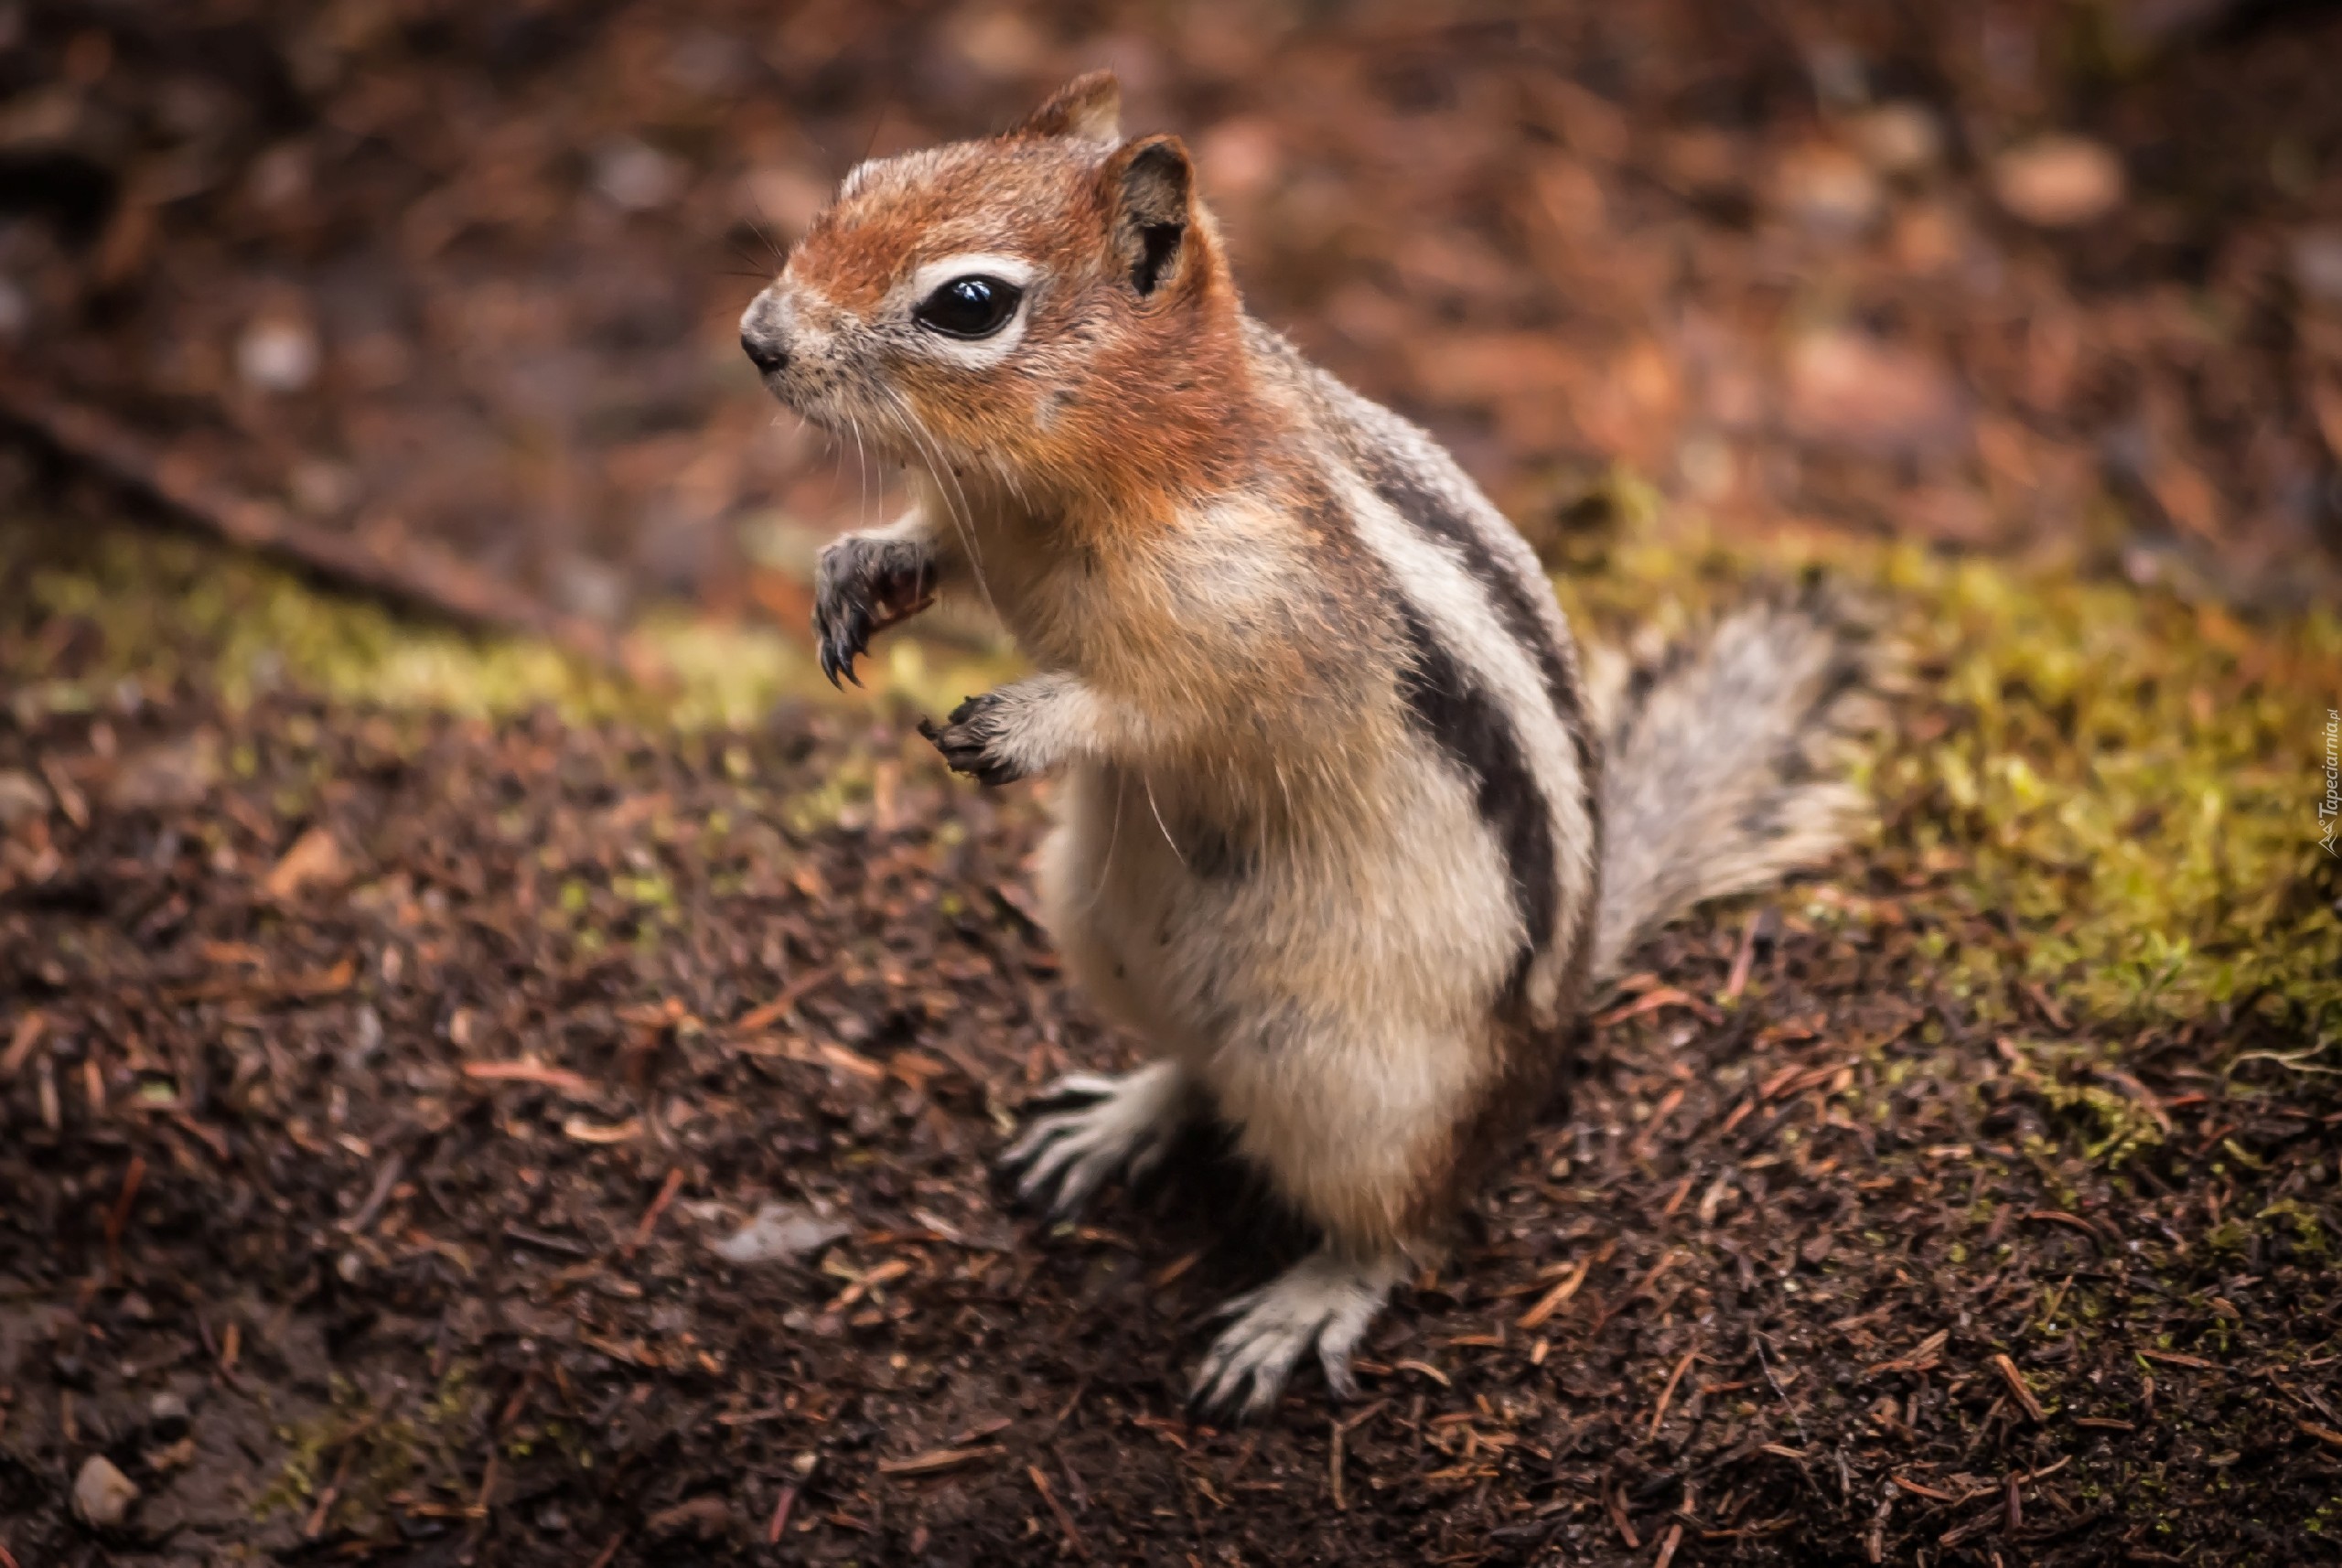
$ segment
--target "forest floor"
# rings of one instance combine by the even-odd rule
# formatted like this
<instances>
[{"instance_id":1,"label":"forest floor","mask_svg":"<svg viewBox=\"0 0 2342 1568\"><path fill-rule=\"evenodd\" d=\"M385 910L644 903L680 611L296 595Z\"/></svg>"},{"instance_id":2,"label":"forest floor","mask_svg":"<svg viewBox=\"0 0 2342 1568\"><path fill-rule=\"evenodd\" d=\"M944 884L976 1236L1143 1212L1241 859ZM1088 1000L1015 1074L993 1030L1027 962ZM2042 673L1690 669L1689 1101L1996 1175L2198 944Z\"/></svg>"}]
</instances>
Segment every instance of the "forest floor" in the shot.
<instances>
[{"instance_id":1,"label":"forest floor","mask_svg":"<svg viewBox=\"0 0 2342 1568\"><path fill-rule=\"evenodd\" d=\"M144 8L63 0L0 16L0 1563L2312 1563L2342 1559L2342 865L2324 844L2342 679L2342 98L2330 84L2342 12L2254 0L1919 6L1882 0L1445 5L705 0L485 6L442 0L229 0ZM1026 891L1047 786L984 792L946 776L910 725L999 677L1000 650L962 634L894 638L846 700L815 682L802 634L811 551L885 504L885 484L774 412L736 350L738 309L854 161L1006 123L1065 77L1114 64L1132 127L1187 136L1252 307L1334 371L1432 427L1533 539L1579 627L1613 642L1817 563L1868 586L1913 645L1922 679L1869 771L1877 830L1814 877L1681 921L1571 1039L1556 1098L1474 1204L1452 1262L1404 1292L1362 1350L1360 1400L1334 1406L1313 1371L1256 1427L1199 1425L1181 1407L1214 1307L1301 1245L1210 1147L1062 1227L1008 1202L989 1170L1029 1095L1060 1070L1131 1059L1063 982ZM217 534L265 536L361 597L164 527L101 472ZM380 606L403 593L475 628Z\"/></svg>"},{"instance_id":2,"label":"forest floor","mask_svg":"<svg viewBox=\"0 0 2342 1568\"><path fill-rule=\"evenodd\" d=\"M1874 772L1882 828L1822 877L1681 922L1568 1046L1566 1087L1474 1206L1453 1263L1407 1290L1363 1349L1361 1399L1336 1406L1309 1373L1257 1427L1198 1424L1181 1402L1213 1305L1265 1276L1297 1243L1209 1147L1075 1226L1023 1213L987 1175L1026 1097L1058 1071L1128 1058L1063 983L1025 892L1042 792L951 780L903 721L922 698L768 702L757 724L703 717L688 674L642 691L537 650L407 624L209 547L16 499L0 564L27 590L0 618L0 1541L24 1567L105 1562L1639 1563L2317 1563L2342 1554L2342 1276L2336 1265L2342 881L2315 835L2323 693L2342 689L2342 628L2325 618L2247 628L2217 607L1907 553L1842 562L1899 606L1929 681ZM1624 536L1564 594L1595 628L1793 563L1670 551ZM141 1489L119 1522L93 1530L68 1501L95 1455Z\"/></svg>"}]
</instances>

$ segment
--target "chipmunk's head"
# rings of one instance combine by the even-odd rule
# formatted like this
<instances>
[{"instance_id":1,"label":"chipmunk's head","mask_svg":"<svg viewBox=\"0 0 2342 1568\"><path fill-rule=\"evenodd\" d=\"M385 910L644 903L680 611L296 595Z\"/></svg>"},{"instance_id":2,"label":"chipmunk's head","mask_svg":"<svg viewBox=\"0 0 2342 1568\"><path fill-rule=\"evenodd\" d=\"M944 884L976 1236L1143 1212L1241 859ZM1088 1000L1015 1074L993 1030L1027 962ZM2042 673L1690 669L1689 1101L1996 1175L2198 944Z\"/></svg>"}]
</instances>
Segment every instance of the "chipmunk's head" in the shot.
<instances>
[{"instance_id":1,"label":"chipmunk's head","mask_svg":"<svg viewBox=\"0 0 2342 1568\"><path fill-rule=\"evenodd\" d=\"M1116 80L1101 71L1076 80L1005 134L865 163L855 169L742 318L742 345L776 397L811 421L927 468L989 469L1011 480L1180 458L1173 441L1215 392L1214 378L1238 360L1236 302L1215 231L1196 197L1188 154L1175 136L1120 139Z\"/></svg>"}]
</instances>

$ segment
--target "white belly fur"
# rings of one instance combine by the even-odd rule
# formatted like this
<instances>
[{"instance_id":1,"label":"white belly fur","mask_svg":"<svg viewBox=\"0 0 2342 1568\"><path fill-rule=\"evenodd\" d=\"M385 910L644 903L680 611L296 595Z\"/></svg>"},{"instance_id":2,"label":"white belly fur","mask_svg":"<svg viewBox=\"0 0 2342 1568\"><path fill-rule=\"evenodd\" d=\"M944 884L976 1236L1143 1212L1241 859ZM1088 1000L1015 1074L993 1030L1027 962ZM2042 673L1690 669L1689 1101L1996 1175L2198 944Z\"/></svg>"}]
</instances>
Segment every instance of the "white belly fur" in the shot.
<instances>
[{"instance_id":1,"label":"white belly fur","mask_svg":"<svg viewBox=\"0 0 2342 1568\"><path fill-rule=\"evenodd\" d=\"M1042 853L1041 894L1054 934L1075 977L1107 1015L1144 1036L1205 1086L1244 1154L1301 1209L1338 1234L1387 1232L1417 1196L1424 1167L1477 1106L1496 1067L1494 1002L1522 940L1499 848L1480 820L1468 785L1423 745L1411 743L1387 763L1380 787L1317 817L1340 824L1231 875L1207 875L1184 865L1165 824L1182 821L1166 783L1146 786L1101 769L1080 769L1064 779L1059 823Z\"/></svg>"}]
</instances>

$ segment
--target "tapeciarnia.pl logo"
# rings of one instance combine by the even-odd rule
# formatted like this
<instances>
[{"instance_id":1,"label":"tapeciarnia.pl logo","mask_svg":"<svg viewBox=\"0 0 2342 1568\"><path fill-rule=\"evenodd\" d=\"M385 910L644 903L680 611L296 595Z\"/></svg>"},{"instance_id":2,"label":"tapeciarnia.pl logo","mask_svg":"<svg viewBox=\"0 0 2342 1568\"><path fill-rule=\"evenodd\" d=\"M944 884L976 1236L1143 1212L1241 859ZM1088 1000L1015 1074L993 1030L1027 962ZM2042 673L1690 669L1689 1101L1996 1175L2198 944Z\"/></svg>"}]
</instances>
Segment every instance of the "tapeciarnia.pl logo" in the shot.
<instances>
[{"instance_id":1,"label":"tapeciarnia.pl logo","mask_svg":"<svg viewBox=\"0 0 2342 1568\"><path fill-rule=\"evenodd\" d=\"M2329 709L2324 731L2325 755L2325 791L2318 807L2321 845L2330 854L2342 855L2337 845L2337 832L2342 830L2342 710Z\"/></svg>"}]
</instances>

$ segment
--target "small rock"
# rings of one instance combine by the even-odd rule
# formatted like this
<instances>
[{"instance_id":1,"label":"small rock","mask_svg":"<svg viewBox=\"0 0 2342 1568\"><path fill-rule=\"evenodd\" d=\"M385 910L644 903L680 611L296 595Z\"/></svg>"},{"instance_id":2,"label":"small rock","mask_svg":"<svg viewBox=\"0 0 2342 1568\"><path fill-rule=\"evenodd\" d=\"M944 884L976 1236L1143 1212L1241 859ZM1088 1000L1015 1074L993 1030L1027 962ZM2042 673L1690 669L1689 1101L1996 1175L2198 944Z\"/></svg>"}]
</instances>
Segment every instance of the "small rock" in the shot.
<instances>
[{"instance_id":1,"label":"small rock","mask_svg":"<svg viewBox=\"0 0 2342 1568\"><path fill-rule=\"evenodd\" d=\"M345 1065L354 1070L363 1067L381 1051L386 1033L379 1013L371 1004L360 1003L354 1012L351 1036L341 1054Z\"/></svg>"},{"instance_id":2,"label":"small rock","mask_svg":"<svg viewBox=\"0 0 2342 1568\"><path fill-rule=\"evenodd\" d=\"M733 1520L732 1509L726 1499L719 1495L708 1494L653 1513L644 1523L650 1534L661 1536L687 1532L704 1540L725 1533Z\"/></svg>"},{"instance_id":3,"label":"small rock","mask_svg":"<svg viewBox=\"0 0 2342 1568\"><path fill-rule=\"evenodd\" d=\"M49 795L44 787L28 773L19 769L0 769L0 830L13 827L16 822L47 813L50 806Z\"/></svg>"},{"instance_id":4,"label":"small rock","mask_svg":"<svg viewBox=\"0 0 2342 1568\"><path fill-rule=\"evenodd\" d=\"M1827 143L1813 143L1786 154L1776 170L1773 187L1776 204L1804 229L1832 238L1853 237L1874 226L1884 208L1884 194L1878 181L1864 162L1842 147Z\"/></svg>"},{"instance_id":5,"label":"small rock","mask_svg":"<svg viewBox=\"0 0 2342 1568\"><path fill-rule=\"evenodd\" d=\"M710 1243L711 1250L729 1262L747 1264L788 1260L817 1250L848 1232L850 1226L790 1203L769 1202L760 1206L754 1219L734 1234Z\"/></svg>"},{"instance_id":6,"label":"small rock","mask_svg":"<svg viewBox=\"0 0 2342 1568\"><path fill-rule=\"evenodd\" d=\"M1923 276L1941 274L1959 262L1968 248L1968 238L1962 220L1943 202L1923 201L1909 204L1895 220L1888 248L1896 263L1908 273Z\"/></svg>"},{"instance_id":7,"label":"small rock","mask_svg":"<svg viewBox=\"0 0 2342 1568\"><path fill-rule=\"evenodd\" d=\"M191 1433L173 1441L145 1447L141 1452L142 1461L151 1472L158 1475L187 1466L193 1462L197 1453L196 1441Z\"/></svg>"},{"instance_id":8,"label":"small rock","mask_svg":"<svg viewBox=\"0 0 2342 1568\"><path fill-rule=\"evenodd\" d=\"M122 1523L140 1494L140 1488L103 1455L93 1455L84 1463L74 1483L72 1499L75 1512L83 1521L96 1529L111 1529Z\"/></svg>"},{"instance_id":9,"label":"small rock","mask_svg":"<svg viewBox=\"0 0 2342 1568\"><path fill-rule=\"evenodd\" d=\"M165 1442L174 1442L187 1434L191 1423L191 1413L187 1401L177 1393L167 1391L156 1394L150 1402L147 1417L150 1431L156 1439Z\"/></svg>"},{"instance_id":10,"label":"small rock","mask_svg":"<svg viewBox=\"0 0 2342 1568\"><path fill-rule=\"evenodd\" d=\"M624 575L610 564L569 551L554 558L549 571L549 587L556 602L564 608L588 618L613 625L626 617L631 588Z\"/></svg>"},{"instance_id":11,"label":"small rock","mask_svg":"<svg viewBox=\"0 0 2342 1568\"><path fill-rule=\"evenodd\" d=\"M295 507L311 517L332 518L348 511L359 496L360 483L357 473L346 465L316 458L305 458L295 464L289 475L287 488Z\"/></svg>"},{"instance_id":12,"label":"small rock","mask_svg":"<svg viewBox=\"0 0 2342 1568\"><path fill-rule=\"evenodd\" d=\"M206 732L152 746L131 756L116 774L108 791L109 803L120 810L184 808L199 804L206 798L220 771L216 739Z\"/></svg>"},{"instance_id":13,"label":"small rock","mask_svg":"<svg viewBox=\"0 0 2342 1568\"><path fill-rule=\"evenodd\" d=\"M237 372L247 384L260 391L281 394L304 391L314 381L321 362L321 352L315 330L305 322L286 317L269 317L252 323L239 340L236 351Z\"/></svg>"},{"instance_id":14,"label":"small rock","mask_svg":"<svg viewBox=\"0 0 2342 1568\"><path fill-rule=\"evenodd\" d=\"M1853 329L1832 329L1810 334L1794 346L1789 354L1787 423L1793 435L1815 445L1895 456L1940 455L1966 442L1967 414L1963 398L1950 373L1934 359Z\"/></svg>"},{"instance_id":15,"label":"small rock","mask_svg":"<svg viewBox=\"0 0 2342 1568\"><path fill-rule=\"evenodd\" d=\"M605 145L595 160L595 188L614 205L628 212L649 211L669 205L681 195L687 182L687 170L680 161L638 139L623 136Z\"/></svg>"},{"instance_id":16,"label":"small rock","mask_svg":"<svg viewBox=\"0 0 2342 1568\"><path fill-rule=\"evenodd\" d=\"M1943 153L1944 136L1940 120L1924 105L1907 100L1882 104L1856 115L1851 124L1852 137L1871 167L1888 177L1918 175L1936 164Z\"/></svg>"},{"instance_id":17,"label":"small rock","mask_svg":"<svg viewBox=\"0 0 2342 1568\"><path fill-rule=\"evenodd\" d=\"M2122 166L2111 149L2091 138L2053 134L2007 150L1994 161L1992 170L1993 190L2003 207L2020 220L2042 228L2068 228L2089 223L2111 213L2123 200L2126 181Z\"/></svg>"},{"instance_id":18,"label":"small rock","mask_svg":"<svg viewBox=\"0 0 2342 1568\"><path fill-rule=\"evenodd\" d=\"M2342 228L2324 227L2307 230L2295 236L2292 249L2292 263L2295 282L2303 294L2330 306L2342 306ZM5 808L0 806L0 820L5 820Z\"/></svg>"}]
</instances>

